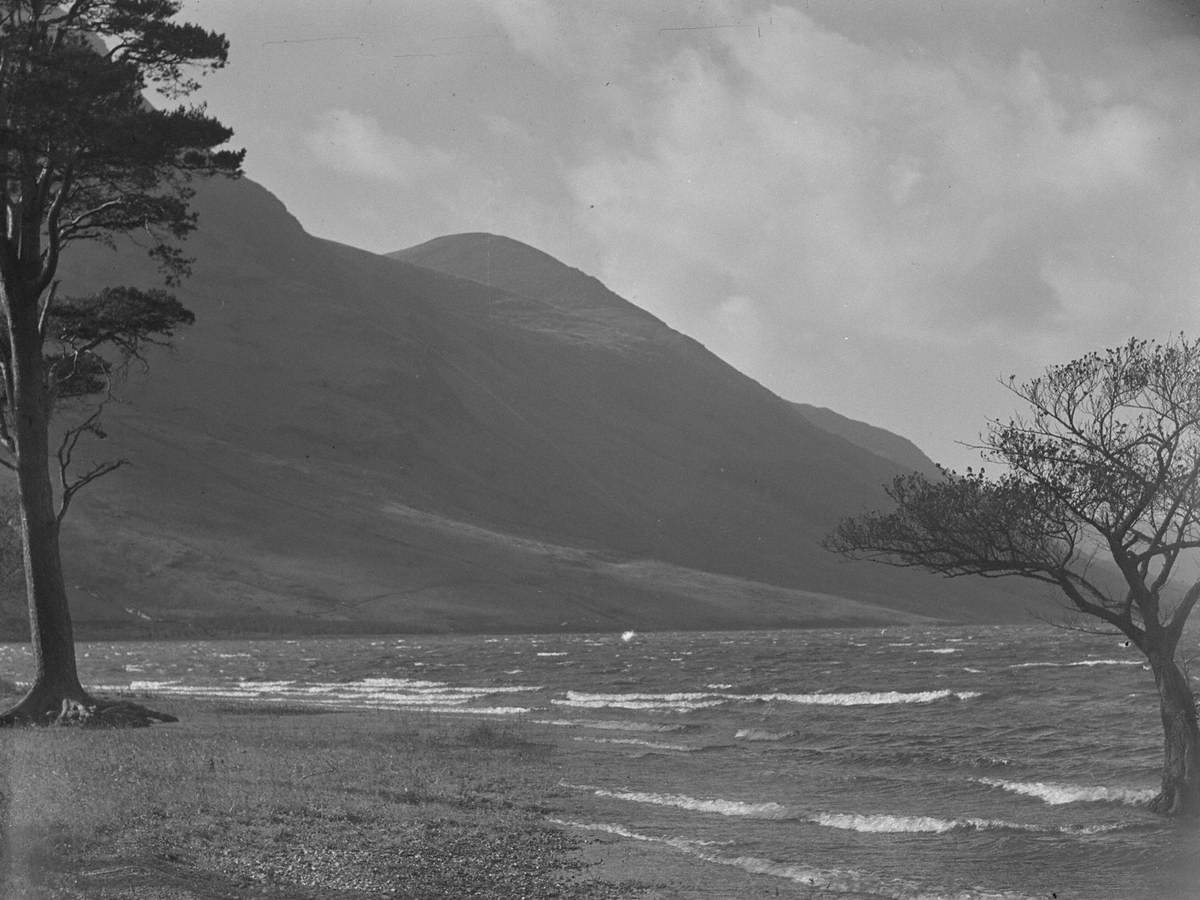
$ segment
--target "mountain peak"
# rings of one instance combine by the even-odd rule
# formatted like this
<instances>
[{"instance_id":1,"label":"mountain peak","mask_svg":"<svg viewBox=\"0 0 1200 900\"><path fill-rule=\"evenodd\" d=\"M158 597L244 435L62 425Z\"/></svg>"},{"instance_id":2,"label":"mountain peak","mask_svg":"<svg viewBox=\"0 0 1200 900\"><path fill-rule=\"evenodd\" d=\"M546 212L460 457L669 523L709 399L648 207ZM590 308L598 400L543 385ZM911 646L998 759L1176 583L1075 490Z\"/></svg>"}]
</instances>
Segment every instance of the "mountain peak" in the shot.
<instances>
[{"instance_id":1,"label":"mountain peak","mask_svg":"<svg viewBox=\"0 0 1200 900\"><path fill-rule=\"evenodd\" d=\"M679 336L653 315L611 291L599 280L558 260L548 253L509 237L481 232L470 232L440 237L407 249L385 254L388 258L479 283L533 303L534 308L509 309L513 322L522 317L529 327L542 332L582 333L612 345L627 345L629 341L675 339Z\"/></svg>"},{"instance_id":2,"label":"mountain peak","mask_svg":"<svg viewBox=\"0 0 1200 900\"><path fill-rule=\"evenodd\" d=\"M534 276L559 275L565 271L579 273L543 251L510 237L484 232L467 232L438 237L413 247L387 254L391 258L469 278L487 284L494 284L494 278L509 278L518 270L527 272L531 270Z\"/></svg>"}]
</instances>

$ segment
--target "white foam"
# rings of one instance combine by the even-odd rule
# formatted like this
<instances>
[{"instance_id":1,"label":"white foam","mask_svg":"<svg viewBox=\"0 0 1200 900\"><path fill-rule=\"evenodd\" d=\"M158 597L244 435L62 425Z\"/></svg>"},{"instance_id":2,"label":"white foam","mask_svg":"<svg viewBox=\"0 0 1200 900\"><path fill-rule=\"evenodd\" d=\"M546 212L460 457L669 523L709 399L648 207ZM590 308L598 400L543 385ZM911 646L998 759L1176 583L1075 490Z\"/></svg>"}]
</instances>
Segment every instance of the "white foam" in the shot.
<instances>
[{"instance_id":1,"label":"white foam","mask_svg":"<svg viewBox=\"0 0 1200 900\"><path fill-rule=\"evenodd\" d=\"M1090 826L1052 825L1027 824L1008 821L972 818L962 819L943 819L938 817L879 814L822 813L805 819L810 823L828 827L865 833L931 833L940 834L961 830L992 831L1009 831L1068 834L1091 834L1116 830L1127 827L1123 824L1103 824Z\"/></svg>"},{"instance_id":2,"label":"white foam","mask_svg":"<svg viewBox=\"0 0 1200 900\"><path fill-rule=\"evenodd\" d=\"M974 782L1021 795L1037 798L1050 805L1060 805L1084 802L1115 802L1130 805L1139 805L1147 803L1156 796L1158 790L1095 786L1086 786L1049 782L1014 782L988 778L973 778Z\"/></svg>"},{"instance_id":3,"label":"white foam","mask_svg":"<svg viewBox=\"0 0 1200 900\"><path fill-rule=\"evenodd\" d=\"M823 813L807 818L809 822L827 827L869 833L944 833L963 826L955 821L923 816L873 815Z\"/></svg>"},{"instance_id":4,"label":"white foam","mask_svg":"<svg viewBox=\"0 0 1200 900\"><path fill-rule=\"evenodd\" d=\"M962 652L961 648L938 648L934 649L923 649L916 651L925 654L953 654Z\"/></svg>"},{"instance_id":5,"label":"white foam","mask_svg":"<svg viewBox=\"0 0 1200 900\"><path fill-rule=\"evenodd\" d=\"M135 680L126 685L101 685L94 688L99 692L140 692L176 697L193 697L203 699L236 699L269 702L295 702L313 706L352 709L375 708L416 708L433 711L449 711L495 695L541 691L541 686L456 686L434 681L386 677L371 677L351 682L298 684L294 681L265 681L245 679L217 685L186 685L177 680L152 681ZM510 711L517 707L503 707Z\"/></svg>"},{"instance_id":6,"label":"white foam","mask_svg":"<svg viewBox=\"0 0 1200 900\"><path fill-rule=\"evenodd\" d=\"M682 692L657 694L653 693L603 694L568 691L565 699L552 699L553 704L570 707L595 709L606 708L638 710L658 710L683 712L714 707L727 702L726 698L710 693Z\"/></svg>"},{"instance_id":7,"label":"white foam","mask_svg":"<svg viewBox=\"0 0 1200 900\"><path fill-rule=\"evenodd\" d=\"M1024 668L1060 668L1105 666L1109 665L1126 666L1142 665L1142 660L1116 659L1090 659L1066 663L1050 662L1030 662L1009 665L1009 668L1019 669Z\"/></svg>"},{"instance_id":8,"label":"white foam","mask_svg":"<svg viewBox=\"0 0 1200 900\"><path fill-rule=\"evenodd\" d=\"M635 832L628 828L619 824L603 823L584 823L553 818L548 818L547 821L560 826L605 833L640 841L660 843L683 850L688 850L718 845L722 842L674 837L654 837Z\"/></svg>"},{"instance_id":9,"label":"white foam","mask_svg":"<svg viewBox=\"0 0 1200 900\"><path fill-rule=\"evenodd\" d=\"M797 694L778 693L757 695L749 699L794 703L808 705L849 706L864 706L921 703L929 703L952 698L967 700L981 696L979 692L972 691L958 692L947 690L903 692L896 691L880 692L825 693Z\"/></svg>"},{"instance_id":10,"label":"white foam","mask_svg":"<svg viewBox=\"0 0 1200 900\"><path fill-rule=\"evenodd\" d=\"M602 823L586 823L550 818L550 822L559 826L610 834L628 839L667 846L706 862L736 868L748 873L779 878L808 887L820 889L821 893L866 895L894 900L1033 900L1025 895L1008 892L991 892L982 890L950 891L924 887L904 880L876 878L854 870L819 868L798 863L789 863L749 856L725 856L711 850L712 843L671 836L660 837L636 832L623 825Z\"/></svg>"},{"instance_id":11,"label":"white foam","mask_svg":"<svg viewBox=\"0 0 1200 900\"><path fill-rule=\"evenodd\" d=\"M734 817L749 817L771 819L790 818L787 808L780 804L772 802L755 803L717 798L695 798L690 796L636 791L612 790L593 786L562 783L563 787L588 791L598 796L657 806L664 806Z\"/></svg>"},{"instance_id":12,"label":"white foam","mask_svg":"<svg viewBox=\"0 0 1200 900\"><path fill-rule=\"evenodd\" d=\"M784 740L794 735L794 731L775 732L763 729L751 728L744 728L739 730L734 734L735 739L753 742L771 742Z\"/></svg>"},{"instance_id":13,"label":"white foam","mask_svg":"<svg viewBox=\"0 0 1200 900\"><path fill-rule=\"evenodd\" d=\"M648 741L634 738L611 738L580 736L571 738L575 741L603 744L626 745L662 751L692 752L698 748L687 745Z\"/></svg>"}]
</instances>

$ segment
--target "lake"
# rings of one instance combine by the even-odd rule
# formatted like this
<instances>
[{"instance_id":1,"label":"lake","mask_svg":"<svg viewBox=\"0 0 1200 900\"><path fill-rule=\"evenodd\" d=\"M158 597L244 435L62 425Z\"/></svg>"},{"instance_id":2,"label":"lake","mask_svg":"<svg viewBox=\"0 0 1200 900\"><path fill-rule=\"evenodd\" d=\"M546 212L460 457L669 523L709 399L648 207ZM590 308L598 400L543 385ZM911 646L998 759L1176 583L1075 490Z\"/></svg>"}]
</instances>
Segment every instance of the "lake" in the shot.
<instances>
[{"instance_id":1,"label":"lake","mask_svg":"<svg viewBox=\"0 0 1200 900\"><path fill-rule=\"evenodd\" d=\"M500 717L552 732L561 746L562 784L547 818L579 832L604 832L674 856L693 857L775 877L781 896L924 898L1079 898L1085 900L1200 897L1200 834L1147 813L1142 806L1156 791L1161 755L1161 733L1152 676L1121 639L1035 625L760 632L418 637L80 644L80 665L85 684L99 692L130 691L161 697L200 696L343 708L424 709L440 715ZM28 678L29 654L22 645L0 645L0 675Z\"/></svg>"}]
</instances>

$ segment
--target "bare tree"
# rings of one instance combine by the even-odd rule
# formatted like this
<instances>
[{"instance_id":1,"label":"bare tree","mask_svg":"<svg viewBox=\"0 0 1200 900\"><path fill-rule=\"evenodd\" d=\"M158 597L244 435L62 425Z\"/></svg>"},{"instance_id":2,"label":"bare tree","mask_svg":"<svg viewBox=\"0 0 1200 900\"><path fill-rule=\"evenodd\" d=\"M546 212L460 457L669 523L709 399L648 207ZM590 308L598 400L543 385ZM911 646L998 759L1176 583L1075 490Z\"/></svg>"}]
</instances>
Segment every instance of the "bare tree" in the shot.
<instances>
[{"instance_id":1,"label":"bare tree","mask_svg":"<svg viewBox=\"0 0 1200 900\"><path fill-rule=\"evenodd\" d=\"M1028 406L1028 412L1007 422L991 421L979 447L986 459L1004 466L1004 474L992 478L980 470L929 480L920 475L900 476L887 490L896 508L847 519L826 540L826 547L844 555L908 567L920 567L945 575L1019 576L1056 586L1074 611L1111 626L1145 655L1157 685L1164 739L1161 791L1150 805L1155 811L1175 815L1200 816L1200 738L1195 697L1179 651L1183 630L1200 596L1200 578L1195 564L1200 552L1200 341L1181 337L1164 343L1138 340L1052 368L1026 384L1008 380L1007 387ZM1099 553L1111 559L1120 574L1120 589L1113 590L1095 575L1092 562Z\"/></svg>"}]
</instances>

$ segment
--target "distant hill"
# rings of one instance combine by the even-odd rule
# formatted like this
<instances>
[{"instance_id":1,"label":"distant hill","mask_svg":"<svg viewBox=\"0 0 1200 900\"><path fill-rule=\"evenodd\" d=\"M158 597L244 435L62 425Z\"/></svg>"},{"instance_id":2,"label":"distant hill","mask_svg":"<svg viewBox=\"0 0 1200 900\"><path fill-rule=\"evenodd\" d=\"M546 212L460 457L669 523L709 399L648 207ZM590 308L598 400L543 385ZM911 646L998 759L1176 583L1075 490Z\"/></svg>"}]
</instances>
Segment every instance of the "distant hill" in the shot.
<instances>
[{"instance_id":1,"label":"distant hill","mask_svg":"<svg viewBox=\"0 0 1200 900\"><path fill-rule=\"evenodd\" d=\"M797 402L792 405L808 420L822 429L839 436L892 462L902 469L919 472L931 478L939 478L941 474L936 464L909 440L894 433L870 424L846 417L830 409Z\"/></svg>"},{"instance_id":2,"label":"distant hill","mask_svg":"<svg viewBox=\"0 0 1200 900\"><path fill-rule=\"evenodd\" d=\"M202 185L196 202L202 227L187 244L196 272L178 293L198 318L169 351L153 355L150 377L133 376L105 417L110 439L92 447L97 457L125 456L133 463L81 493L63 529L72 599L84 633L295 633L331 631L495 631L769 627L941 620L1010 620L1024 616L1025 599L996 582L953 581L842 560L820 549L819 539L842 516L882 502L880 487L904 466L814 423L791 405L591 278L513 240L477 235L445 237L387 258L311 237L267 190L243 180ZM63 290L151 280L143 254L93 249L72 255Z\"/></svg>"}]
</instances>

